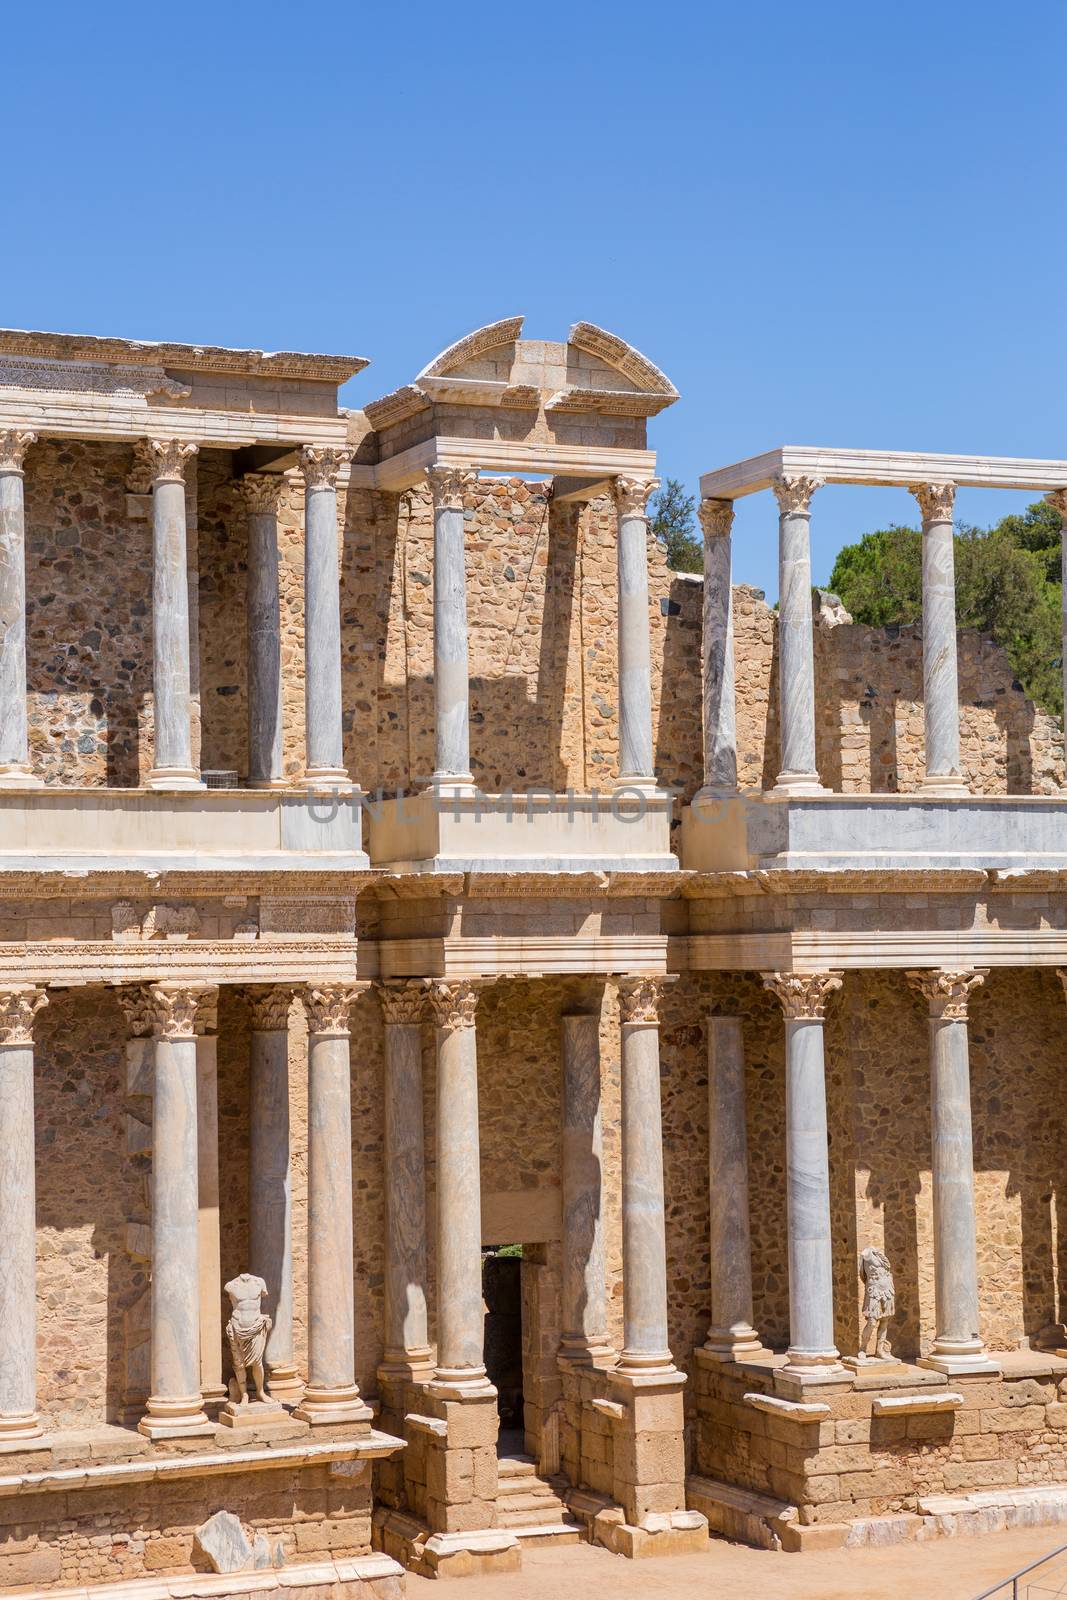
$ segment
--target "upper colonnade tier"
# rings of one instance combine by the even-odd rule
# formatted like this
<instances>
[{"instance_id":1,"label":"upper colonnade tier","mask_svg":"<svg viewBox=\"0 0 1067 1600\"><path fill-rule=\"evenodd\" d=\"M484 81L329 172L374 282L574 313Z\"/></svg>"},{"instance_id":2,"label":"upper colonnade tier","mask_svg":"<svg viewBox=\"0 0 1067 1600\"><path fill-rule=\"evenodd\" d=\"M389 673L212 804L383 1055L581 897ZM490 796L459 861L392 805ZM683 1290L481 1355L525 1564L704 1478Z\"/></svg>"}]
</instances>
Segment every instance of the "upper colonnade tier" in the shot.
<instances>
[{"instance_id":1,"label":"upper colonnade tier","mask_svg":"<svg viewBox=\"0 0 1067 1600\"><path fill-rule=\"evenodd\" d=\"M805 478L824 483L911 487L917 484L942 483L965 487L1042 491L1067 487L1067 461L903 451L882 451L787 445L702 474L700 482L702 498L733 500L771 488L777 478Z\"/></svg>"}]
</instances>

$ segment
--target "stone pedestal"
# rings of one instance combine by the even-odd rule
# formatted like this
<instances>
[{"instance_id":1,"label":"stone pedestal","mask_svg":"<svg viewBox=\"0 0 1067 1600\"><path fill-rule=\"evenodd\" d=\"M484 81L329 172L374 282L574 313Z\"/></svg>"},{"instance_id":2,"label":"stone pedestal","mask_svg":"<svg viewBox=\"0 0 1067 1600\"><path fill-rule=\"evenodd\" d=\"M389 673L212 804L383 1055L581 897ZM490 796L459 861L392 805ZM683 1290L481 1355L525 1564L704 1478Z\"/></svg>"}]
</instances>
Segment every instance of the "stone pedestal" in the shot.
<instances>
[{"instance_id":1,"label":"stone pedestal","mask_svg":"<svg viewBox=\"0 0 1067 1600\"><path fill-rule=\"evenodd\" d=\"M152 475L153 555L153 682L154 760L146 785L158 789L202 788L192 751L190 624L185 475L187 462L198 453L196 444L174 439L146 441Z\"/></svg>"},{"instance_id":2,"label":"stone pedestal","mask_svg":"<svg viewBox=\"0 0 1067 1600\"><path fill-rule=\"evenodd\" d=\"M339 565L337 513L337 479L341 468L351 460L351 451L325 446L307 446L300 455L305 482L305 653L306 783L312 787L349 786L343 755Z\"/></svg>"},{"instance_id":3,"label":"stone pedestal","mask_svg":"<svg viewBox=\"0 0 1067 1600\"><path fill-rule=\"evenodd\" d=\"M818 793L822 791L816 764L813 636L809 529L811 497L823 480L803 476L777 478L772 486L779 505L779 693L781 766L774 792L792 794Z\"/></svg>"},{"instance_id":4,"label":"stone pedestal","mask_svg":"<svg viewBox=\"0 0 1067 1600\"><path fill-rule=\"evenodd\" d=\"M465 564L465 501L477 488L477 471L470 469L436 466L426 472L434 504L434 568L433 572L434 628L435 765L432 787L450 792L472 788L470 756L468 642Z\"/></svg>"},{"instance_id":5,"label":"stone pedestal","mask_svg":"<svg viewBox=\"0 0 1067 1600\"><path fill-rule=\"evenodd\" d=\"M26 449L36 441L36 435L28 430L0 429L0 638L4 643L0 656L0 787L40 786L41 780L33 776L29 755L26 664L25 513L24 508L24 461Z\"/></svg>"},{"instance_id":6,"label":"stone pedestal","mask_svg":"<svg viewBox=\"0 0 1067 1600\"><path fill-rule=\"evenodd\" d=\"M654 789L652 735L650 643L647 548L648 532L647 502L659 485L655 478L619 478L614 481L617 516L619 748L619 786Z\"/></svg>"},{"instance_id":7,"label":"stone pedestal","mask_svg":"<svg viewBox=\"0 0 1067 1600\"><path fill-rule=\"evenodd\" d=\"M291 1160L289 1104L288 1016L293 994L287 987L273 987L253 992L251 1001L250 1172L249 1270L268 1284L264 1308L273 1319L266 1349L270 1393L274 1399L294 1406L302 1398L304 1386L297 1372L294 1349Z\"/></svg>"},{"instance_id":8,"label":"stone pedestal","mask_svg":"<svg viewBox=\"0 0 1067 1600\"><path fill-rule=\"evenodd\" d=\"M45 990L29 984L0 988L0 1204L0 1449L43 1435L36 1409L36 1243L33 1020L47 1001Z\"/></svg>"},{"instance_id":9,"label":"stone pedestal","mask_svg":"<svg viewBox=\"0 0 1067 1600\"><path fill-rule=\"evenodd\" d=\"M922 484L912 489L922 512L923 662L925 765L922 793L940 797L964 796L970 792L961 775L953 528L954 484Z\"/></svg>"}]
</instances>

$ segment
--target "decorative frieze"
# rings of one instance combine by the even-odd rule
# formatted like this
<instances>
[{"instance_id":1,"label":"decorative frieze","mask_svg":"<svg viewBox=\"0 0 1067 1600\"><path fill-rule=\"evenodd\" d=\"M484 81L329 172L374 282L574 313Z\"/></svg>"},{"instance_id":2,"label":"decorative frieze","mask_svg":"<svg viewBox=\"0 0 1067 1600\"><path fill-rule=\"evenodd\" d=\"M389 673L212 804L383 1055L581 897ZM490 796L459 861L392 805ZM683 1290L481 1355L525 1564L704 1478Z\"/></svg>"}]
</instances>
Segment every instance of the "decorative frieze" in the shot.
<instances>
[{"instance_id":1,"label":"decorative frieze","mask_svg":"<svg viewBox=\"0 0 1067 1600\"><path fill-rule=\"evenodd\" d=\"M321 445L317 446L305 446L300 452L300 465L307 490L335 489L338 476L342 468L351 462L353 453L350 449Z\"/></svg>"},{"instance_id":2,"label":"decorative frieze","mask_svg":"<svg viewBox=\"0 0 1067 1600\"><path fill-rule=\"evenodd\" d=\"M986 971L980 970L964 971L924 970L907 972L908 981L926 998L932 1020L955 1021L967 1021L970 992L984 982Z\"/></svg>"},{"instance_id":3,"label":"decorative frieze","mask_svg":"<svg viewBox=\"0 0 1067 1600\"><path fill-rule=\"evenodd\" d=\"M195 1039L198 1010L207 985L189 985L153 984L150 990L155 1035L165 1039Z\"/></svg>"},{"instance_id":4,"label":"decorative frieze","mask_svg":"<svg viewBox=\"0 0 1067 1600\"><path fill-rule=\"evenodd\" d=\"M436 465L427 469L426 475L430 487L435 510L448 510L463 511L466 497L476 492L478 477L477 471L471 468Z\"/></svg>"},{"instance_id":5,"label":"decorative frieze","mask_svg":"<svg viewBox=\"0 0 1067 1600\"><path fill-rule=\"evenodd\" d=\"M650 497L660 487L660 481L654 477L643 478L635 477L617 477L614 481L614 496L618 516L622 518L647 516L647 504Z\"/></svg>"},{"instance_id":6,"label":"decorative frieze","mask_svg":"<svg viewBox=\"0 0 1067 1600\"><path fill-rule=\"evenodd\" d=\"M823 486L824 480L819 477L803 475L781 475L773 478L771 487L777 501L780 515L808 515L810 508L810 502L816 490Z\"/></svg>"},{"instance_id":7,"label":"decorative frieze","mask_svg":"<svg viewBox=\"0 0 1067 1600\"><path fill-rule=\"evenodd\" d=\"M37 441L37 436L34 432L27 430L9 429L0 431L0 473L9 474L21 474L23 470L25 453L28 448Z\"/></svg>"},{"instance_id":8,"label":"decorative frieze","mask_svg":"<svg viewBox=\"0 0 1067 1600\"><path fill-rule=\"evenodd\" d=\"M355 929L356 913L355 899L307 894L286 898L264 893L260 899L259 927L262 934L323 934L352 935Z\"/></svg>"},{"instance_id":9,"label":"decorative frieze","mask_svg":"<svg viewBox=\"0 0 1067 1600\"><path fill-rule=\"evenodd\" d=\"M140 366L52 360L6 355L0 359L0 388L30 389L69 395L102 394L133 399L162 395L170 399L188 399L192 391L190 386L169 376L161 365Z\"/></svg>"},{"instance_id":10,"label":"decorative frieze","mask_svg":"<svg viewBox=\"0 0 1067 1600\"><path fill-rule=\"evenodd\" d=\"M366 985L352 985L334 984L306 988L302 996L307 1015L309 1032L314 1035L347 1035L349 1030L351 1006Z\"/></svg>"},{"instance_id":11,"label":"decorative frieze","mask_svg":"<svg viewBox=\"0 0 1067 1600\"><path fill-rule=\"evenodd\" d=\"M842 975L835 972L820 972L801 974L790 972L771 972L761 974L764 986L776 996L782 1006L786 1021L823 1020L826 1003L830 995L842 986Z\"/></svg>"},{"instance_id":12,"label":"decorative frieze","mask_svg":"<svg viewBox=\"0 0 1067 1600\"><path fill-rule=\"evenodd\" d=\"M659 1021L659 1007L667 980L660 976L641 975L622 977L618 981L618 990L620 1010L621 1024L643 1024L656 1025Z\"/></svg>"},{"instance_id":13,"label":"decorative frieze","mask_svg":"<svg viewBox=\"0 0 1067 1600\"><path fill-rule=\"evenodd\" d=\"M730 535L735 516L735 509L733 500L709 498L699 500L698 515L705 541Z\"/></svg>"},{"instance_id":14,"label":"decorative frieze","mask_svg":"<svg viewBox=\"0 0 1067 1600\"><path fill-rule=\"evenodd\" d=\"M435 982L429 992L429 998L437 1028L446 1033L475 1028L475 1017L481 989L475 982L462 980L453 982Z\"/></svg>"},{"instance_id":15,"label":"decorative frieze","mask_svg":"<svg viewBox=\"0 0 1067 1600\"><path fill-rule=\"evenodd\" d=\"M288 1027L288 1018L293 996L292 990L284 986L273 986L269 988L252 990L250 1012L252 1029L257 1032L286 1031Z\"/></svg>"},{"instance_id":16,"label":"decorative frieze","mask_svg":"<svg viewBox=\"0 0 1067 1600\"><path fill-rule=\"evenodd\" d=\"M33 1044L33 1025L35 1016L49 1001L45 990L34 985L21 985L0 989L0 1046L25 1046Z\"/></svg>"},{"instance_id":17,"label":"decorative frieze","mask_svg":"<svg viewBox=\"0 0 1067 1600\"><path fill-rule=\"evenodd\" d=\"M145 442L153 483L171 482L184 483L187 464L198 452L198 445L189 441L174 439L149 439Z\"/></svg>"},{"instance_id":18,"label":"decorative frieze","mask_svg":"<svg viewBox=\"0 0 1067 1600\"><path fill-rule=\"evenodd\" d=\"M382 1010L384 1022L388 1025L419 1025L426 1014L428 989L427 979L414 979L404 981L381 983L377 985L377 991Z\"/></svg>"},{"instance_id":19,"label":"decorative frieze","mask_svg":"<svg viewBox=\"0 0 1067 1600\"><path fill-rule=\"evenodd\" d=\"M924 522L951 522L953 518L955 487L954 483L927 483L910 486L910 491L917 500Z\"/></svg>"}]
</instances>

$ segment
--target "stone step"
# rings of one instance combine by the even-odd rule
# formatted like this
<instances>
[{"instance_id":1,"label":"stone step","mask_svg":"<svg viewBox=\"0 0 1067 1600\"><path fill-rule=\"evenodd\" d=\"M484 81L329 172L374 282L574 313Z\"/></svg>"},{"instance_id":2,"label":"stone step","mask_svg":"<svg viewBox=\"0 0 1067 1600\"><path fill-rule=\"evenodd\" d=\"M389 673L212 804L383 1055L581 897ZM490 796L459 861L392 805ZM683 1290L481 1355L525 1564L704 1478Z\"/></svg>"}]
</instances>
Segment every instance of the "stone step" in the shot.
<instances>
[{"instance_id":1,"label":"stone step","mask_svg":"<svg viewBox=\"0 0 1067 1600\"><path fill-rule=\"evenodd\" d=\"M581 1542L581 1529L578 1523L571 1520L541 1524L515 1526L513 1530L517 1539L523 1544L530 1543L538 1548L550 1546L576 1544Z\"/></svg>"},{"instance_id":2,"label":"stone step","mask_svg":"<svg viewBox=\"0 0 1067 1600\"><path fill-rule=\"evenodd\" d=\"M517 1496L536 1495L547 1497L555 1497L557 1492L553 1486L545 1480L534 1476L504 1480L498 1483L498 1498L513 1498Z\"/></svg>"},{"instance_id":3,"label":"stone step","mask_svg":"<svg viewBox=\"0 0 1067 1600\"><path fill-rule=\"evenodd\" d=\"M537 1469L537 1464L533 1457L521 1454L498 1456L498 1476L502 1479L510 1477L519 1477L531 1474L536 1475Z\"/></svg>"},{"instance_id":4,"label":"stone step","mask_svg":"<svg viewBox=\"0 0 1067 1600\"><path fill-rule=\"evenodd\" d=\"M514 1531L522 1527L544 1525L551 1523L561 1523L567 1508L560 1502L539 1500L536 1505L522 1509L498 1505L498 1526Z\"/></svg>"},{"instance_id":5,"label":"stone step","mask_svg":"<svg viewBox=\"0 0 1067 1600\"><path fill-rule=\"evenodd\" d=\"M555 1512L557 1508L561 1511L565 1509L565 1502L545 1485L538 1492L520 1492L498 1497L498 1505L502 1513L535 1510Z\"/></svg>"}]
</instances>

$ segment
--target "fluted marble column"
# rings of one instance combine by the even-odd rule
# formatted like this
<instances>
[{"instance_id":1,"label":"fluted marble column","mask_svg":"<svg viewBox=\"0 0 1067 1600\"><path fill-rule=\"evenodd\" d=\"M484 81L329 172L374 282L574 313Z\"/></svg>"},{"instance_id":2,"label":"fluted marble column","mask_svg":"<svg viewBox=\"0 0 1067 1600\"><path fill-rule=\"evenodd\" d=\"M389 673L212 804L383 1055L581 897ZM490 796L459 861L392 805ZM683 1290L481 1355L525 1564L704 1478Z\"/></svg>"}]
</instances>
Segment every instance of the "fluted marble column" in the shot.
<instances>
[{"instance_id":1,"label":"fluted marble column","mask_svg":"<svg viewBox=\"0 0 1067 1600\"><path fill-rule=\"evenodd\" d=\"M325 985L305 990L303 997L308 1023L308 1380L302 1401L293 1414L313 1424L369 1421L372 1413L361 1398L355 1377L354 1286L350 1037L350 1008L363 986Z\"/></svg>"},{"instance_id":2,"label":"fluted marble column","mask_svg":"<svg viewBox=\"0 0 1067 1600\"><path fill-rule=\"evenodd\" d=\"M287 988L278 986L251 991L249 1269L268 1285L264 1306L274 1320L266 1348L270 1395L287 1404L297 1404L304 1391L295 1366L290 1118L289 1105L288 1016L293 993Z\"/></svg>"},{"instance_id":3,"label":"fluted marble column","mask_svg":"<svg viewBox=\"0 0 1067 1600\"><path fill-rule=\"evenodd\" d=\"M36 1247L34 1067L33 1027L36 1014L47 1002L46 991L33 985L12 985L0 989L0 1253L0 1442L34 1439L43 1433L36 1411Z\"/></svg>"},{"instance_id":4,"label":"fluted marble column","mask_svg":"<svg viewBox=\"0 0 1067 1600\"><path fill-rule=\"evenodd\" d=\"M286 787L283 772L283 710L281 657L278 527L278 501L286 480L279 474L249 474L241 482L248 518L246 614L248 661L248 783L253 789Z\"/></svg>"},{"instance_id":5,"label":"fluted marble column","mask_svg":"<svg viewBox=\"0 0 1067 1600\"><path fill-rule=\"evenodd\" d=\"M921 484L912 489L922 513L923 658L925 761L923 793L948 796L967 795L968 789L960 774L960 731L953 531L954 484Z\"/></svg>"},{"instance_id":6,"label":"fluted marble column","mask_svg":"<svg viewBox=\"0 0 1067 1600\"><path fill-rule=\"evenodd\" d=\"M433 502L434 540L433 600L434 611L435 769L432 782L435 788L445 787L451 793L472 787L470 755L468 637L465 561L465 499L476 491L478 475L473 469L435 466L426 471Z\"/></svg>"},{"instance_id":7,"label":"fluted marble column","mask_svg":"<svg viewBox=\"0 0 1067 1600\"><path fill-rule=\"evenodd\" d=\"M949 1374L997 1370L987 1355L980 1331L967 1016L969 992L984 981L984 971L953 972L932 970L908 973L909 980L920 992L928 1004L931 1066L933 1212L934 1216L935 1336L930 1355L919 1363Z\"/></svg>"},{"instance_id":8,"label":"fluted marble column","mask_svg":"<svg viewBox=\"0 0 1067 1600\"><path fill-rule=\"evenodd\" d=\"M436 982L430 992L436 1025L437 1074L436 1155L438 1354L433 1389L438 1396L455 1398L483 1395L492 1390L484 1364L484 1321L481 1255L481 1195L477 1052L475 1018L480 989L472 982Z\"/></svg>"},{"instance_id":9,"label":"fluted marble column","mask_svg":"<svg viewBox=\"0 0 1067 1600\"><path fill-rule=\"evenodd\" d=\"M186 464L197 453L198 445L184 441L148 439L145 447L152 475L153 527L153 662L154 762L147 779L147 787L161 789L200 788L201 781L192 756L190 623L185 481Z\"/></svg>"},{"instance_id":10,"label":"fluted marble column","mask_svg":"<svg viewBox=\"0 0 1067 1600\"><path fill-rule=\"evenodd\" d=\"M659 486L657 478L616 478L615 499L617 518L619 746L619 784L629 787L654 788L647 542L648 538L647 501Z\"/></svg>"},{"instance_id":11,"label":"fluted marble column","mask_svg":"<svg viewBox=\"0 0 1067 1600\"><path fill-rule=\"evenodd\" d=\"M0 787L38 786L42 780L33 777L29 755L27 698L24 467L25 451L38 437L28 430L1 430L0 435Z\"/></svg>"},{"instance_id":12,"label":"fluted marble column","mask_svg":"<svg viewBox=\"0 0 1067 1600\"><path fill-rule=\"evenodd\" d=\"M734 506L731 500L702 499L698 510L704 537L703 654L703 699L704 783L695 800L737 793L737 774L735 674L733 628L731 531L734 519Z\"/></svg>"},{"instance_id":13,"label":"fluted marble column","mask_svg":"<svg viewBox=\"0 0 1067 1600\"><path fill-rule=\"evenodd\" d=\"M223 1330L220 1318L222 1296L219 1175L217 1070L218 987L210 985L202 991L194 1025L196 1032L196 1095L198 1178L198 1251L200 1286L200 1357L201 1391L204 1402L221 1402L228 1398L222 1375Z\"/></svg>"},{"instance_id":14,"label":"fluted marble column","mask_svg":"<svg viewBox=\"0 0 1067 1600\"><path fill-rule=\"evenodd\" d=\"M343 754L339 561L337 517L337 478L341 468L351 460L351 450L325 446L307 446L299 457L305 481L305 656L306 782L312 786L349 785Z\"/></svg>"},{"instance_id":15,"label":"fluted marble column","mask_svg":"<svg viewBox=\"0 0 1067 1600\"><path fill-rule=\"evenodd\" d=\"M1067 489L1058 489L1047 494L1045 498L1058 514L1061 520L1061 572L1067 576ZM1061 672L1064 686L1065 702L1067 706L1067 580L1061 586L1061 648L1062 661Z\"/></svg>"},{"instance_id":16,"label":"fluted marble column","mask_svg":"<svg viewBox=\"0 0 1067 1600\"><path fill-rule=\"evenodd\" d=\"M196 1018L205 985L158 983L150 987L154 1029L151 1215L152 1243L151 1324L151 1393L139 1429L153 1439L211 1430L202 1406L200 1359L200 1308Z\"/></svg>"},{"instance_id":17,"label":"fluted marble column","mask_svg":"<svg viewBox=\"0 0 1067 1600\"><path fill-rule=\"evenodd\" d=\"M778 793L798 794L822 792L816 761L814 669L809 526L811 497L824 480L805 476L779 476L772 485L779 507L779 693L781 770L774 786Z\"/></svg>"},{"instance_id":18,"label":"fluted marble column","mask_svg":"<svg viewBox=\"0 0 1067 1600\"><path fill-rule=\"evenodd\" d=\"M753 1326L753 1310L747 1152L745 1076L742 1025L740 1017L711 1015L708 1022L709 1177L710 1207L710 1281L712 1317L704 1347L707 1353L728 1360L754 1359L767 1354Z\"/></svg>"},{"instance_id":19,"label":"fluted marble column","mask_svg":"<svg viewBox=\"0 0 1067 1600\"><path fill-rule=\"evenodd\" d=\"M624 1313L623 1348L616 1371L625 1376L675 1371L668 1339L666 1257L659 1047L659 1005L664 981L653 976L621 977L618 984L621 1030L622 1220Z\"/></svg>"},{"instance_id":20,"label":"fluted marble column","mask_svg":"<svg viewBox=\"0 0 1067 1600\"><path fill-rule=\"evenodd\" d=\"M599 1030L599 1015L590 1012L563 1015L561 1022L563 1083L562 1106L562 1153L563 1255L561 1359L568 1363L600 1363L609 1357L604 1228L604 1163Z\"/></svg>"},{"instance_id":21,"label":"fluted marble column","mask_svg":"<svg viewBox=\"0 0 1067 1600\"><path fill-rule=\"evenodd\" d=\"M790 1340L786 1373L812 1380L843 1374L834 1340L834 1319L828 1147L824 1057L824 1020L826 999L842 984L841 976L828 972L804 974L763 973L763 984L777 996L785 1014L788 1272L789 1276Z\"/></svg>"},{"instance_id":22,"label":"fluted marble column","mask_svg":"<svg viewBox=\"0 0 1067 1600\"><path fill-rule=\"evenodd\" d=\"M421 1041L421 1025L427 1009L427 985L422 979L380 984L378 991L384 1022L385 1080L384 1111L385 1230L385 1306L384 1357L378 1373L384 1378L429 1377L433 1367L427 1310L425 1165Z\"/></svg>"}]
</instances>

